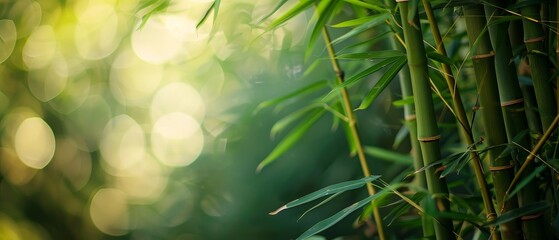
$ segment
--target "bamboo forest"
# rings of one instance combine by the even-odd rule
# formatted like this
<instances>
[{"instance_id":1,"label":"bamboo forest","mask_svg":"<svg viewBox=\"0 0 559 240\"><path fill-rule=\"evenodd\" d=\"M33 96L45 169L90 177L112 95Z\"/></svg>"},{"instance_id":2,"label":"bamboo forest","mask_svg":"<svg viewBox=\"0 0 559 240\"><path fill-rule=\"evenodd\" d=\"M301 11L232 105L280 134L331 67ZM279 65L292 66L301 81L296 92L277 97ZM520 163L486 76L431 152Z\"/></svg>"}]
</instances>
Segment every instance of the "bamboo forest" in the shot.
<instances>
[{"instance_id":1,"label":"bamboo forest","mask_svg":"<svg viewBox=\"0 0 559 240\"><path fill-rule=\"evenodd\" d=\"M558 113L559 1L541 0L169 0L1 0L0 5L0 240L115 239L255 240L266 239L357 240L361 239L512 240L559 239L559 117Z\"/></svg>"}]
</instances>

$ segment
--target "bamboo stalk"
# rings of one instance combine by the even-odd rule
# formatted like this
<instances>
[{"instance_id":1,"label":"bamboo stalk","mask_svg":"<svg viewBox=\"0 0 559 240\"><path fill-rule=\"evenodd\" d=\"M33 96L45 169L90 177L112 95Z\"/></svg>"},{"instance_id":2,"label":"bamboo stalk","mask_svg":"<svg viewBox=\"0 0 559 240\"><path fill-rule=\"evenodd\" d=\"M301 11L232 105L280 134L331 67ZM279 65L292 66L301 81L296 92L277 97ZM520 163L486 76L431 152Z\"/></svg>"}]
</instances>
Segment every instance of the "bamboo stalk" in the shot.
<instances>
[{"instance_id":1,"label":"bamboo stalk","mask_svg":"<svg viewBox=\"0 0 559 240\"><path fill-rule=\"evenodd\" d=\"M516 198L505 200L506 191L514 177L514 163L509 154L501 156L504 149L504 144L508 142L501 111L499 95L495 70L495 57L489 37L483 28L487 25L483 6L479 4L473 4L462 7L466 22L467 33L473 53L472 59L475 73L480 102L482 122L485 128L485 138L487 142L487 147L491 147L488 153L491 174L493 179L496 198L497 207L502 210L498 214L503 214L518 207L518 203ZM501 238L505 239L523 239L520 220L516 219L500 225Z\"/></svg>"},{"instance_id":2,"label":"bamboo stalk","mask_svg":"<svg viewBox=\"0 0 559 240\"><path fill-rule=\"evenodd\" d=\"M509 144L516 144L522 148L514 153L512 156L515 162L522 163L529 154L521 149L530 149L530 139L528 134L521 138L516 137L529 127L524 109L524 100L518 79L516 73L516 68L512 60L513 56L511 44L508 32L509 22L498 22L493 23L492 21L508 15L504 10L510 2L499 0L488 0L485 9L489 24L489 33L493 47L495 51L495 64L501 107L505 123L505 127ZM529 216L525 216L521 218L524 235L525 239L546 239L543 219L540 213ZM519 193L518 197L519 205L524 206L539 201L539 193L537 183L533 180ZM527 164L527 173L523 175L526 176L535 169L534 163Z\"/></svg>"},{"instance_id":3,"label":"bamboo stalk","mask_svg":"<svg viewBox=\"0 0 559 240\"><path fill-rule=\"evenodd\" d=\"M452 71L449 65L442 63L441 65L444 76L453 101L453 106L454 112L459 123L462 135L465 139L467 144L470 148L471 166L474 171L476 179L482 198L484 205L484 209L488 223L496 217L496 213L485 176L482 163L477 151L477 148L474 142L472 131L464 107L460 93L457 89L457 85ZM422 0L425 11L429 22L430 28L435 40L437 51L441 55L446 56L448 55L443 42L434 13L428 0ZM490 228L492 239L496 240L500 240L500 234L496 232L496 227Z\"/></svg>"},{"instance_id":4,"label":"bamboo stalk","mask_svg":"<svg viewBox=\"0 0 559 240\"><path fill-rule=\"evenodd\" d=\"M404 118L407 129L409 130L410 142L412 146L412 153L414 169L416 170L417 185L427 190L427 185L425 173L419 170L424 167L421 149L419 141L417 139L417 124L414 105L410 104L406 104L404 107ZM399 80L402 97L404 99L409 97L413 97L413 92L411 82L411 78L408 65L406 65L399 71ZM434 232L433 219L423 213L420 213L423 235L425 237L434 236ZM397 31L394 36L390 41L391 47L406 53L405 47L398 41L398 35L402 35L399 27L393 27ZM392 8L395 8L395 3L390 0L386 0L385 3ZM421 207L425 208L425 201L420 202ZM394 23L398 26L402 24ZM393 20L397 21L399 20L395 19Z\"/></svg>"},{"instance_id":5,"label":"bamboo stalk","mask_svg":"<svg viewBox=\"0 0 559 240\"><path fill-rule=\"evenodd\" d=\"M344 88L340 88L345 114L348 119L348 125L350 129L350 134L356 146L356 150L358 157L364 176L370 176L371 174L364 152L358 131L357 132L356 120L351 105L351 104L347 90L344 86ZM322 32L326 45L331 63L334 71L336 75L338 84L342 84L344 80L344 74L339 64L335 55L335 52L331 43L331 39L327 29L324 27ZM379 206L373 206L373 215L376 225L379 237L380 240L384 240L385 236L383 224L378 207ZM376 192L374 186L370 183L366 184L369 195L374 195Z\"/></svg>"},{"instance_id":6,"label":"bamboo stalk","mask_svg":"<svg viewBox=\"0 0 559 240\"><path fill-rule=\"evenodd\" d=\"M441 159L440 146L439 142L440 136L437 124L429 82L426 56L417 13L414 19L408 19L408 1L396 0L397 4L400 9L405 42L407 50L408 65L410 70L416 112L417 126L417 135L421 148L424 165L429 165ZM448 189L445 178L440 178L440 172L436 170L440 165L425 169L428 188L436 203L437 210L441 212L450 211L450 205L448 199ZM453 229L452 219L444 219L437 219L434 225L436 238L440 240L456 239Z\"/></svg>"},{"instance_id":7,"label":"bamboo stalk","mask_svg":"<svg viewBox=\"0 0 559 240\"><path fill-rule=\"evenodd\" d=\"M548 58L546 47L546 40L547 36L541 24L540 17L541 4L526 4L521 10L524 35L524 42L527 48L530 65L532 79L542 126L543 129L549 129L557 113L557 100L554 95L555 94L551 83L550 64ZM559 206L559 201L557 201L559 194L557 187L558 185L557 179L558 175L551 170L551 176L552 192L554 204L554 210L552 214L554 216ZM543 155L548 158L556 157L555 146L545 147ZM556 133L553 133L552 139L556 139ZM518 2L528 2L525 0L521 0Z\"/></svg>"}]
</instances>

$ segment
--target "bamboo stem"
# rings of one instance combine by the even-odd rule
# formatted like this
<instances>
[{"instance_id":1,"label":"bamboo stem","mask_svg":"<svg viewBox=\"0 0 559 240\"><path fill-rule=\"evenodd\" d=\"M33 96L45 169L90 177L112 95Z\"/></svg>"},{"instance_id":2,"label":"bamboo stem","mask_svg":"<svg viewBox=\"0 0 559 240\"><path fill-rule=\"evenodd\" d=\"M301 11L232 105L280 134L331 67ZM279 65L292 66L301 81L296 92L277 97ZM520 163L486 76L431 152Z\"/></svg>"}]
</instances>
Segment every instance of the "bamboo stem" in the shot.
<instances>
[{"instance_id":1,"label":"bamboo stem","mask_svg":"<svg viewBox=\"0 0 559 240\"><path fill-rule=\"evenodd\" d=\"M347 90L345 87L340 89L345 113L348 119L348 124L351 136L355 144L358 157L364 176L370 176L371 174L364 152L358 131L357 132L356 120L351 105L351 104ZM322 32L326 45L331 63L334 71L337 77L338 84L342 84L344 80L344 74L336 58L329 34L325 26ZM384 240L385 236L383 224L378 207L379 206L373 206L373 215L376 225L379 237L380 240ZM370 196L376 193L374 186L371 183L366 184Z\"/></svg>"},{"instance_id":2,"label":"bamboo stem","mask_svg":"<svg viewBox=\"0 0 559 240\"><path fill-rule=\"evenodd\" d=\"M441 65L445 79L453 101L453 108L460 126L461 131L466 140L467 145L471 148L470 153L471 161L471 165L474 171L477 183L481 193L487 220L489 222L496 218L496 213L490 193L483 168L483 165L477 152L477 148L474 141L472 132L464 107L453 73L449 65L442 63ZM441 55L446 56L448 55L444 46L442 39L434 13L428 0L422 0L425 11L429 22L430 28L435 40L437 51ZM493 240L499 240L501 235L496 232L496 227L490 228L491 234Z\"/></svg>"},{"instance_id":3,"label":"bamboo stem","mask_svg":"<svg viewBox=\"0 0 559 240\"><path fill-rule=\"evenodd\" d=\"M482 5L478 4L474 4L463 7L464 16L466 21L467 33L473 53L472 61L475 73L480 102L482 122L485 128L485 138L487 143L487 147L491 147L488 153L491 175L493 179L496 198L496 203L498 208L503 210L499 214L518 208L518 203L516 198L507 200L503 198L505 196L507 188L514 177L514 162L509 154L502 156L504 146L508 141L503 116L501 112L500 99L497 83L495 68L495 57L489 37L484 29L487 24L485 17L485 13ZM523 239L519 218L505 223L500 225L501 238L505 239Z\"/></svg>"},{"instance_id":4,"label":"bamboo stem","mask_svg":"<svg viewBox=\"0 0 559 240\"><path fill-rule=\"evenodd\" d=\"M427 60L420 28L419 19L416 11L414 19L408 19L408 2L405 0L396 0L399 7L407 52L408 65L410 70L416 112L417 126L417 135L420 145L425 166L431 165L435 162L441 159L440 146L439 141L440 137L429 83L427 64ZM441 164L425 169L427 184L430 192L436 203L436 210L441 212L450 211L450 204L448 200L448 188L445 179L440 177L440 172L436 170ZM451 219L437 219L434 224L436 239L443 240L455 239L455 235L453 231L453 224Z\"/></svg>"}]
</instances>

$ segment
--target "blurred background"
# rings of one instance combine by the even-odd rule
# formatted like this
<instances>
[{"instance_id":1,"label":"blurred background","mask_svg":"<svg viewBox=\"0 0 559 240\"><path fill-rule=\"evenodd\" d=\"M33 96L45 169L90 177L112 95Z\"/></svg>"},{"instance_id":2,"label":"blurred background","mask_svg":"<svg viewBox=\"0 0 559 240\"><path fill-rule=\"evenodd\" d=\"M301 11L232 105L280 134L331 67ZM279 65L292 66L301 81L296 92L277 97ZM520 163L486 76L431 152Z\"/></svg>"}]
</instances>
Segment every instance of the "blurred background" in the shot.
<instances>
[{"instance_id":1,"label":"blurred background","mask_svg":"<svg viewBox=\"0 0 559 240\"><path fill-rule=\"evenodd\" d=\"M334 81L322 42L317 44L311 57L316 64L304 59L308 28L312 25L312 13L303 14L274 31L267 31L260 19L273 11L277 1L222 1L216 19L211 11L204 23L197 27L214 0L37 0L2 0L0 5L0 239L293 239L321 219L366 196L364 189L345 194L299 220L304 209L289 210L273 217L267 214L289 201L330 184L359 178L361 174L357 160L350 156L343 130L332 125L332 116L325 116L285 155L257 174L256 167L277 144L284 133L272 138L269 132L275 121L306 104L317 95L300 98L279 107L255 111L256 106L263 101L279 97L316 81ZM391 147L393 136L402 124L392 116L400 114L401 109L393 109L389 95L371 110L357 112L358 116L366 115L367 122L360 122L365 144ZM349 239L359 239L374 229L362 225L363 232L352 229L354 215L323 234L328 238L345 236ZM410 166L396 164L381 171L384 176L394 175ZM373 165L373 172L380 174L380 165ZM294 5L288 2L280 11Z\"/></svg>"}]
</instances>

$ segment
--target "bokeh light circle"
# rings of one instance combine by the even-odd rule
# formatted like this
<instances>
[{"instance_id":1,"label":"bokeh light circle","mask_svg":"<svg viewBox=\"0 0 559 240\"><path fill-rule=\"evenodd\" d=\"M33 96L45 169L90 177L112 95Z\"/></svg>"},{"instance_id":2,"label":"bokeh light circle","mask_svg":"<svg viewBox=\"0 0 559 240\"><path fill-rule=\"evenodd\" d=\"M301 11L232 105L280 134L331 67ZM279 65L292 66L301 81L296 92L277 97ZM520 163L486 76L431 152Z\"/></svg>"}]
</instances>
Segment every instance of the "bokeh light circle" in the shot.
<instances>
[{"instance_id":1,"label":"bokeh light circle","mask_svg":"<svg viewBox=\"0 0 559 240\"><path fill-rule=\"evenodd\" d=\"M114 236L120 236L125 234L128 232L129 224L128 214L127 197L125 193L117 189L109 188L105 188L97 191L91 200L89 212L92 221L99 230L106 234Z\"/></svg>"},{"instance_id":2,"label":"bokeh light circle","mask_svg":"<svg viewBox=\"0 0 559 240\"><path fill-rule=\"evenodd\" d=\"M187 114L180 112L174 112L160 117L153 126L151 134L151 144L153 152L157 158L159 160L164 164L170 166L187 166L196 160L202 151L204 143L204 136L200 127L200 125L194 118Z\"/></svg>"},{"instance_id":3,"label":"bokeh light circle","mask_svg":"<svg viewBox=\"0 0 559 240\"><path fill-rule=\"evenodd\" d=\"M15 47L16 42L17 38L17 32L15 23L11 20L2 19L1 21L0 19L0 40L1 38L0 45L0 64L6 60L12 53Z\"/></svg>"},{"instance_id":4,"label":"bokeh light circle","mask_svg":"<svg viewBox=\"0 0 559 240\"><path fill-rule=\"evenodd\" d=\"M141 161L145 158L145 144L144 133L142 129L136 121L127 115L119 115L110 120L105 127L100 143L100 150L103 157L103 162L107 164L108 166L118 170L125 169Z\"/></svg>"},{"instance_id":5,"label":"bokeh light circle","mask_svg":"<svg viewBox=\"0 0 559 240\"><path fill-rule=\"evenodd\" d=\"M179 82L175 82L167 85L158 91L153 98L150 109L151 113L151 117L154 121L167 114L174 112L184 112L200 122L203 120L205 113L205 105L203 100L198 91L186 83Z\"/></svg>"},{"instance_id":6,"label":"bokeh light circle","mask_svg":"<svg viewBox=\"0 0 559 240\"><path fill-rule=\"evenodd\" d=\"M24 164L32 168L41 169L47 165L53 157L55 149L55 140L53 132L49 125L40 118L36 117L32 117L24 120L19 126L15 135L14 142L16 153Z\"/></svg>"},{"instance_id":7,"label":"bokeh light circle","mask_svg":"<svg viewBox=\"0 0 559 240\"><path fill-rule=\"evenodd\" d=\"M55 55L56 51L57 44L53 28L49 25L44 25L35 29L29 37L24 47L22 52L23 56L23 61L30 70L39 69L46 66L51 62Z\"/></svg>"}]
</instances>

